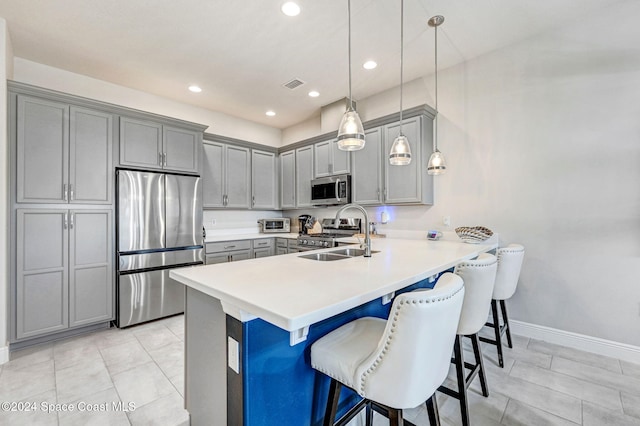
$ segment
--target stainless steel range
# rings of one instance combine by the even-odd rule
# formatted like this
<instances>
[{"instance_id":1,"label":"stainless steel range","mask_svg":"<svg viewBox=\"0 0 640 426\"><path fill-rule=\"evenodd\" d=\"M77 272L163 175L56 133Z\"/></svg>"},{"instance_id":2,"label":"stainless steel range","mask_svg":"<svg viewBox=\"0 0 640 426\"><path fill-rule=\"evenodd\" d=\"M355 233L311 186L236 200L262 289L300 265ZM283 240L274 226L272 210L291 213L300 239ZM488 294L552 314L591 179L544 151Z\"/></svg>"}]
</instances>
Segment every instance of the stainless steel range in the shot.
<instances>
[{"instance_id":1,"label":"stainless steel range","mask_svg":"<svg viewBox=\"0 0 640 426\"><path fill-rule=\"evenodd\" d=\"M321 223L323 232L319 234L300 235L297 240L299 251L306 251L324 248L334 247L338 246L337 239L351 236L361 232L361 218L342 218L336 228L334 218L325 218Z\"/></svg>"}]
</instances>

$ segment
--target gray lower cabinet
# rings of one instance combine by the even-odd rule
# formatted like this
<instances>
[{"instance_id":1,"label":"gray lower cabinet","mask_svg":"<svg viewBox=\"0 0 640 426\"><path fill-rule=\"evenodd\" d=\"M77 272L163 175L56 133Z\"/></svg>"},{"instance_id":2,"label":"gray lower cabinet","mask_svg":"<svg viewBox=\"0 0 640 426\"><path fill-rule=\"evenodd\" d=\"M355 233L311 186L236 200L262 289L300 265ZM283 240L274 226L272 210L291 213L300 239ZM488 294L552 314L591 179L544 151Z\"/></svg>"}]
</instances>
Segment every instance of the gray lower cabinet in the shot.
<instances>
[{"instance_id":1,"label":"gray lower cabinet","mask_svg":"<svg viewBox=\"0 0 640 426\"><path fill-rule=\"evenodd\" d=\"M365 148L353 153L352 157L352 202L365 205L377 205L383 202L384 187L383 178L383 162L389 160L383 155L383 151L382 127L378 127L365 131Z\"/></svg>"},{"instance_id":2,"label":"gray lower cabinet","mask_svg":"<svg viewBox=\"0 0 640 426\"><path fill-rule=\"evenodd\" d=\"M242 260L246 260L252 258L252 245L251 240L237 240L235 241L216 242L206 243L205 246L206 258L204 263L209 264L223 263Z\"/></svg>"},{"instance_id":3,"label":"gray lower cabinet","mask_svg":"<svg viewBox=\"0 0 640 426\"><path fill-rule=\"evenodd\" d=\"M126 117L120 117L120 165L126 166L179 171L191 173L198 173L199 167L201 144L201 133L166 125L157 122Z\"/></svg>"},{"instance_id":4,"label":"gray lower cabinet","mask_svg":"<svg viewBox=\"0 0 640 426\"><path fill-rule=\"evenodd\" d=\"M277 187L276 154L272 152L261 151L255 149L251 151L251 170L252 208L257 209L278 209L278 194Z\"/></svg>"},{"instance_id":5,"label":"gray lower cabinet","mask_svg":"<svg viewBox=\"0 0 640 426\"><path fill-rule=\"evenodd\" d=\"M74 107L67 104L21 95L17 95L16 126L16 175L17 203L60 203L111 204L112 185L113 115L85 108Z\"/></svg>"},{"instance_id":6,"label":"gray lower cabinet","mask_svg":"<svg viewBox=\"0 0 640 426\"><path fill-rule=\"evenodd\" d=\"M234 146L212 141L205 141L203 145L204 154L203 175L203 207L208 208L229 208L248 209L250 205L251 183L250 152L248 148Z\"/></svg>"},{"instance_id":7,"label":"gray lower cabinet","mask_svg":"<svg viewBox=\"0 0 640 426\"><path fill-rule=\"evenodd\" d=\"M16 294L15 323L17 340L39 336L79 326L108 321L113 318L112 210L63 210L41 209L17 209Z\"/></svg>"},{"instance_id":8,"label":"gray lower cabinet","mask_svg":"<svg viewBox=\"0 0 640 426\"><path fill-rule=\"evenodd\" d=\"M254 239L252 243L253 249L253 257L255 258L266 257L274 255L274 246L275 238L265 238L261 239Z\"/></svg>"},{"instance_id":9,"label":"gray lower cabinet","mask_svg":"<svg viewBox=\"0 0 640 426\"><path fill-rule=\"evenodd\" d=\"M276 238L276 243L275 254L278 255L287 254L288 252L288 239L284 238Z\"/></svg>"},{"instance_id":10,"label":"gray lower cabinet","mask_svg":"<svg viewBox=\"0 0 640 426\"><path fill-rule=\"evenodd\" d=\"M284 152L280 155L280 206L282 209L295 208L296 204L295 191L296 187L295 183L296 181L296 153L294 149L290 151Z\"/></svg>"},{"instance_id":11,"label":"gray lower cabinet","mask_svg":"<svg viewBox=\"0 0 640 426\"><path fill-rule=\"evenodd\" d=\"M337 139L332 139L314 144L314 175L316 178L338 174L345 174L350 172L350 156L348 151L343 151L338 149Z\"/></svg>"},{"instance_id":12,"label":"gray lower cabinet","mask_svg":"<svg viewBox=\"0 0 640 426\"><path fill-rule=\"evenodd\" d=\"M301 148L296 149L295 178L296 207L311 207L311 181L313 178L314 160L313 153L313 145L309 145Z\"/></svg>"}]
</instances>

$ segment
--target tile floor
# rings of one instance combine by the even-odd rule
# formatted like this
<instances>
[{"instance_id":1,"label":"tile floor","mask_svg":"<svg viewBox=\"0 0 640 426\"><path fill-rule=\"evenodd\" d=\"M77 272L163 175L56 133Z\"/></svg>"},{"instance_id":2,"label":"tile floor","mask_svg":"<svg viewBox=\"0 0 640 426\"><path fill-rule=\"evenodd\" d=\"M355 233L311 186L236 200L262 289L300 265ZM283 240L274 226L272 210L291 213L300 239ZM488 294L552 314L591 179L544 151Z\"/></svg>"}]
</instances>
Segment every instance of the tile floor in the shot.
<instances>
[{"instance_id":1,"label":"tile floor","mask_svg":"<svg viewBox=\"0 0 640 426\"><path fill-rule=\"evenodd\" d=\"M0 366L0 401L36 403L36 409L28 412L0 411L0 425L188 425L188 414L183 408L183 316L178 316L123 330L112 329L23 350L12 354L10 362ZM640 365L617 360L535 340L514 336L514 349L505 348L505 369L498 368L495 347L483 344L484 356L490 390L490 398L481 397L478 379L470 387L470 414L473 425L640 425ZM458 401L438 393L441 422L446 425L460 425ZM426 409L422 406L405 412L405 417L418 425L428 425ZM70 403L76 411L59 411L47 413L43 408ZM381 426L389 423L381 416L376 415L374 425ZM135 404L135 410L125 411L129 403ZM472 355L468 346L465 355L470 359ZM361 423L361 419L355 419L354 425Z\"/></svg>"}]
</instances>

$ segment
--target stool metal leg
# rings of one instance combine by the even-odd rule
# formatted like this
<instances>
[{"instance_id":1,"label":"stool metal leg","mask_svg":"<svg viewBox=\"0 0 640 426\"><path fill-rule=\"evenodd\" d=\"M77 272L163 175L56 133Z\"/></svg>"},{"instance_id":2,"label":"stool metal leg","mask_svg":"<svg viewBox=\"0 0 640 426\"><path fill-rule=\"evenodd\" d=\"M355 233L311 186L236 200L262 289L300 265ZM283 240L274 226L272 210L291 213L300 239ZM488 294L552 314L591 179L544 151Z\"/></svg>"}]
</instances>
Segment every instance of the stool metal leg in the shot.
<instances>
[{"instance_id":1,"label":"stool metal leg","mask_svg":"<svg viewBox=\"0 0 640 426\"><path fill-rule=\"evenodd\" d=\"M403 414L401 409L390 409L389 412L389 422L390 426L403 426L404 423L403 418Z\"/></svg>"},{"instance_id":2,"label":"stool metal leg","mask_svg":"<svg viewBox=\"0 0 640 426\"><path fill-rule=\"evenodd\" d=\"M323 424L323 426L333 426L337 410L342 384L336 380L332 378L331 380L325 413Z\"/></svg>"},{"instance_id":3,"label":"stool metal leg","mask_svg":"<svg viewBox=\"0 0 640 426\"><path fill-rule=\"evenodd\" d=\"M366 405L366 426L372 426L373 424L373 411L371 406L371 402Z\"/></svg>"},{"instance_id":4,"label":"stool metal leg","mask_svg":"<svg viewBox=\"0 0 640 426\"><path fill-rule=\"evenodd\" d=\"M509 348L513 348L509 325L505 300L500 300L500 302L504 326L503 326L506 331L507 339L508 344Z\"/></svg>"},{"instance_id":5,"label":"stool metal leg","mask_svg":"<svg viewBox=\"0 0 640 426\"><path fill-rule=\"evenodd\" d=\"M481 348L479 342L478 334L477 333L471 336L471 338L475 359L476 364L479 369L478 375L479 374L482 391L483 396L488 397L489 393L486 379Z\"/></svg>"},{"instance_id":6,"label":"stool metal leg","mask_svg":"<svg viewBox=\"0 0 640 426\"><path fill-rule=\"evenodd\" d=\"M456 335L454 343L454 351L456 372L458 387L458 394L461 410L462 426L469 426L469 415L467 398L466 387L465 367L464 362L462 346L462 335Z\"/></svg>"},{"instance_id":7,"label":"stool metal leg","mask_svg":"<svg viewBox=\"0 0 640 426\"><path fill-rule=\"evenodd\" d=\"M491 304L493 316L494 317L493 324L494 329L496 346L497 346L499 366L502 368L504 367L503 353L502 346L502 341L500 329L500 320L498 311L497 300L492 300Z\"/></svg>"},{"instance_id":8,"label":"stool metal leg","mask_svg":"<svg viewBox=\"0 0 640 426\"><path fill-rule=\"evenodd\" d=\"M440 426L439 412L437 404L437 399L435 393L426 401L426 405L428 413L429 421L430 426Z\"/></svg>"}]
</instances>

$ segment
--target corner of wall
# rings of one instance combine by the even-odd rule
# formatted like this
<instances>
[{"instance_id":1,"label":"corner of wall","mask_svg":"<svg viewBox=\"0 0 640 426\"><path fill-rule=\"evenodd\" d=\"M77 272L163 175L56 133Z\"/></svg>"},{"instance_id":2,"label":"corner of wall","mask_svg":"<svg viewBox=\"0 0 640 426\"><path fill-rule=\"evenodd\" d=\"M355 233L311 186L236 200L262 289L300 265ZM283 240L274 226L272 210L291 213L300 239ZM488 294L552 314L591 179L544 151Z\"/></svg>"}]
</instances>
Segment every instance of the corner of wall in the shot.
<instances>
[{"instance_id":1,"label":"corner of wall","mask_svg":"<svg viewBox=\"0 0 640 426\"><path fill-rule=\"evenodd\" d=\"M7 79L12 75L13 65L13 54L6 21L0 17L0 171L0 225L0 354L0 365L9 360L8 339L9 309L8 305L9 283L9 269L8 264L9 242L8 230L9 226L8 196L9 180L9 147L7 119Z\"/></svg>"}]
</instances>

